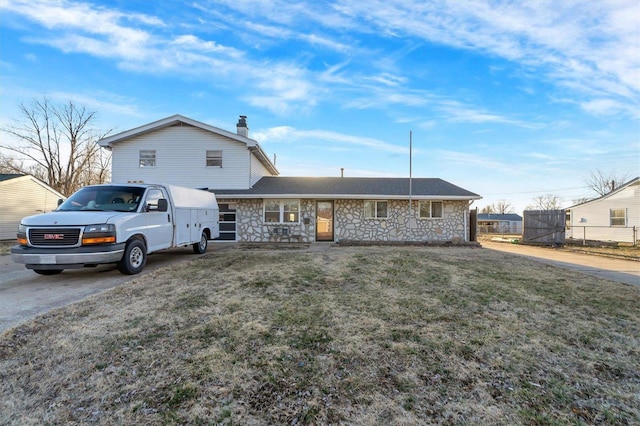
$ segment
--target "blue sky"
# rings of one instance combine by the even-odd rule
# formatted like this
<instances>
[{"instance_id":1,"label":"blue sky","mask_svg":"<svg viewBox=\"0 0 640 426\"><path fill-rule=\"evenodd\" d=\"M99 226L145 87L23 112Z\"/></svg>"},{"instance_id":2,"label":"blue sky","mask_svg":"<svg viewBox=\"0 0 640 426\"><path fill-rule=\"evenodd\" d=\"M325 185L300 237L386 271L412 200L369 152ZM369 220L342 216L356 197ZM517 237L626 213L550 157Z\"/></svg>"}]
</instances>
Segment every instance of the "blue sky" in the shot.
<instances>
[{"instance_id":1,"label":"blue sky","mask_svg":"<svg viewBox=\"0 0 640 426\"><path fill-rule=\"evenodd\" d=\"M640 175L640 4L636 1L439 1L383 0L286 1L276 0L165 1L127 0L99 1L30 0L24 1L0 0L0 126L19 118L18 105L45 96L58 103L70 100L98 112L98 127L122 131L178 113L233 132L239 115L247 115L251 135L270 155L277 154L277 168L285 176L339 176L342 167L346 176L409 176L409 131L413 133L413 177L439 177L485 197L474 205L481 207L501 199L508 200L519 214L538 195L557 194L566 207L579 198L593 196L584 181L593 170L633 177ZM2 133L2 143L12 142Z\"/></svg>"}]
</instances>

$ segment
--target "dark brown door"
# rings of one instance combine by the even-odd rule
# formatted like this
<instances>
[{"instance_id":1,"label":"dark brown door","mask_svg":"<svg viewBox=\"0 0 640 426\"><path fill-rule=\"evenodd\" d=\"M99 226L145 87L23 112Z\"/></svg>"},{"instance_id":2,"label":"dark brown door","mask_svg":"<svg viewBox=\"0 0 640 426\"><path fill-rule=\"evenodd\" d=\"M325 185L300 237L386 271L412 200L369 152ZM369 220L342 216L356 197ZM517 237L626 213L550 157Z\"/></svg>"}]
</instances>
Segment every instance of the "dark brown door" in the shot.
<instances>
[{"instance_id":1,"label":"dark brown door","mask_svg":"<svg viewBox=\"0 0 640 426\"><path fill-rule=\"evenodd\" d=\"M477 216L478 212L477 208L473 210L470 210L469 218L470 226L469 231L470 229L469 241L473 242L477 241Z\"/></svg>"},{"instance_id":2,"label":"dark brown door","mask_svg":"<svg viewBox=\"0 0 640 426\"><path fill-rule=\"evenodd\" d=\"M334 228L333 224L334 220L334 201L316 201L316 241L334 241Z\"/></svg>"}]
</instances>

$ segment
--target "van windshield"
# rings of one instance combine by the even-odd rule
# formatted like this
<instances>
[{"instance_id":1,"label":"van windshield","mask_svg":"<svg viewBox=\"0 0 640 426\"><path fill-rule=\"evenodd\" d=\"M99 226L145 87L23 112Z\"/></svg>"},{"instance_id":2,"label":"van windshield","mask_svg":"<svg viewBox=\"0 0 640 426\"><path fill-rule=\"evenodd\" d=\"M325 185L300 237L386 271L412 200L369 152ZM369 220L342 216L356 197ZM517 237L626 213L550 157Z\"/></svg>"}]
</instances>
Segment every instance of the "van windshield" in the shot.
<instances>
[{"instance_id":1,"label":"van windshield","mask_svg":"<svg viewBox=\"0 0 640 426\"><path fill-rule=\"evenodd\" d=\"M58 207L57 211L77 211L81 210L94 211L110 211L131 212L137 210L145 188L125 186L89 186L81 189L74 193Z\"/></svg>"}]
</instances>

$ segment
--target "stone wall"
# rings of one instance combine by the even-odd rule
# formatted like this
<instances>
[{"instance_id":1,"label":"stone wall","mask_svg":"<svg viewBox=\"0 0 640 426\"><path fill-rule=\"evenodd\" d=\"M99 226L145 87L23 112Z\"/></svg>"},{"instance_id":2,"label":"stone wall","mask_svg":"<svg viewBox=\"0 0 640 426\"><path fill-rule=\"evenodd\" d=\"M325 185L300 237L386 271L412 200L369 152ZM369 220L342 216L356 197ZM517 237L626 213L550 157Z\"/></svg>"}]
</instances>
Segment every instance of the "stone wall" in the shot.
<instances>
[{"instance_id":1,"label":"stone wall","mask_svg":"<svg viewBox=\"0 0 640 426\"><path fill-rule=\"evenodd\" d=\"M409 209L407 200L388 200L388 217L383 219L364 219L364 200L335 200L334 205L334 240L391 241L465 241L465 223L468 223L468 201L443 201L443 218L433 219L419 219L419 201L412 201L414 221L411 234L408 228ZM263 199L241 200L222 200L218 203L237 202L236 221L237 241L244 242L315 242L315 199L300 199L300 222L295 224L269 224L264 222ZM281 231L286 227L286 235ZM273 232L277 227L278 233Z\"/></svg>"},{"instance_id":2,"label":"stone wall","mask_svg":"<svg viewBox=\"0 0 640 426\"><path fill-rule=\"evenodd\" d=\"M388 200L388 218L364 219L364 200L335 200L335 239L374 241L445 241L458 240L465 241L465 215L468 223L468 201L443 201L443 218L425 219L419 218L419 201L412 201L413 217L417 219L412 223L412 232L410 232L408 223L409 213L409 205L407 201L401 200Z\"/></svg>"}]
</instances>

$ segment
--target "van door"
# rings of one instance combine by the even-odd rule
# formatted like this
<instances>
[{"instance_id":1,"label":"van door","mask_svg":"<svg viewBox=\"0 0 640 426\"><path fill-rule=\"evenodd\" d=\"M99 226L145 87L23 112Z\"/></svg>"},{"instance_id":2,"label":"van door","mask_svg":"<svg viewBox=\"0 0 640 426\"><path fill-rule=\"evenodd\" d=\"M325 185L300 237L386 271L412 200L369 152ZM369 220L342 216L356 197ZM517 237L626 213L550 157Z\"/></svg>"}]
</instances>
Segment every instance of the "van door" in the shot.
<instances>
[{"instance_id":1,"label":"van door","mask_svg":"<svg viewBox=\"0 0 640 426\"><path fill-rule=\"evenodd\" d=\"M173 225L171 207L165 212L158 211L158 200L162 198L169 199L164 189L156 188L148 190L145 202L145 220L147 228L145 233L147 238L148 250L150 252L172 247L173 243Z\"/></svg>"}]
</instances>

